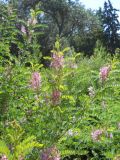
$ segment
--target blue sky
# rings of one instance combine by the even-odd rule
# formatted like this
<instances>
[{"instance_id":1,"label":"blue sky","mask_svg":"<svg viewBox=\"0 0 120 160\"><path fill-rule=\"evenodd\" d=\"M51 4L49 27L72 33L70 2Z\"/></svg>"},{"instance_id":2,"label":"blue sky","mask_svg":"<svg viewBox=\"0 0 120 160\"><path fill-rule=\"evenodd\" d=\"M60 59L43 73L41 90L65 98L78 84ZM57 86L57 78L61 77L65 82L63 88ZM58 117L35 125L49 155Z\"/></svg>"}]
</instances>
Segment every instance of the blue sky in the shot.
<instances>
[{"instance_id":1,"label":"blue sky","mask_svg":"<svg viewBox=\"0 0 120 160\"><path fill-rule=\"evenodd\" d=\"M86 8L97 9L100 7L103 7L105 0L80 0L81 3L85 5ZM110 0L114 8L115 8L120 10L120 0ZM119 21L120 19L120 12L118 12L119 16ZM106 0L106 1L107 1L108 0Z\"/></svg>"}]
</instances>

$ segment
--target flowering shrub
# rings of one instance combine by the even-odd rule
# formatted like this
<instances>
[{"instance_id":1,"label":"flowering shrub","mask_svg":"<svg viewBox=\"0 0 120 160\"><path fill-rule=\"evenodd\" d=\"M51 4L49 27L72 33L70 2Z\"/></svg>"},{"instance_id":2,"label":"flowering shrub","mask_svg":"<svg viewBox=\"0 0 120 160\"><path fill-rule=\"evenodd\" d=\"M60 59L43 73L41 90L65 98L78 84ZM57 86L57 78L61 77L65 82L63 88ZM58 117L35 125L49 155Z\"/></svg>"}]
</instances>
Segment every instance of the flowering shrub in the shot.
<instances>
[{"instance_id":1,"label":"flowering shrub","mask_svg":"<svg viewBox=\"0 0 120 160\"><path fill-rule=\"evenodd\" d=\"M37 42L37 37L35 33L35 27L37 23L36 17L37 13L32 11L32 13L26 24L20 24L21 32L16 31L14 35L9 34L12 40L16 41L14 36L18 33L24 38L24 43L20 42L18 43L19 53L18 57L10 55L9 39L3 34L4 39L0 43L1 47L0 48L0 100L0 140L0 156L1 160L6 159L15 160L19 159L34 160L41 158L41 160L80 159L84 159L93 160L102 159L106 160L119 159L120 151L120 147L119 143L120 139L120 95L120 78L119 74L120 70L120 60L115 57L117 56L112 57L108 56L94 55L90 58L84 57L80 54L75 53L69 48L63 49L60 44L60 40L57 40L52 51L52 56L47 59L51 59L50 66L47 68L43 67L39 62L39 55L41 55ZM17 125L17 132L15 128L9 129L10 125L15 119L21 126ZM11 21L13 28L14 33L15 26L12 20ZM38 142L42 143L41 147L34 147L39 146ZM23 127L24 134L20 132ZM3 23L0 24L3 28Z\"/></svg>"},{"instance_id":2,"label":"flowering shrub","mask_svg":"<svg viewBox=\"0 0 120 160\"><path fill-rule=\"evenodd\" d=\"M3 127L9 126L10 121L17 120L24 129L27 135L35 135L39 141L43 144L45 149L33 149L31 153L23 159L37 159L37 157L41 157L41 159L52 159L56 160L63 159L70 156L74 159L77 157L84 159L88 157L99 159L101 158L106 159L115 159L119 153L119 145L116 145L119 140L119 121L120 123L119 114L120 114L118 97L119 83L118 73L119 69L118 61L111 60L111 69L108 80L102 78L107 82L102 85L99 82L99 69L107 63L102 58L99 62L97 58L93 60L93 58L81 60L80 64L77 63L77 68L70 68L67 62L69 57L60 50L57 43L53 53L55 53L64 56L64 68L63 65L63 60L57 68L50 65L50 68L40 68L35 64L29 67L25 67L23 63L19 68L19 63L15 65L1 67L0 78L1 83L0 92L1 110L3 114L1 116L1 125L0 129L2 138L6 140L6 134L10 133L5 131ZM102 76L107 78L109 72ZM6 154L1 154L1 158L4 158ZM7 138L8 145L10 145L9 139ZM54 61L51 57L51 65ZM108 60L110 64L110 59L108 59ZM71 63L76 63L75 61ZM55 148L51 146L56 146ZM96 129L101 128L103 129Z\"/></svg>"}]
</instances>

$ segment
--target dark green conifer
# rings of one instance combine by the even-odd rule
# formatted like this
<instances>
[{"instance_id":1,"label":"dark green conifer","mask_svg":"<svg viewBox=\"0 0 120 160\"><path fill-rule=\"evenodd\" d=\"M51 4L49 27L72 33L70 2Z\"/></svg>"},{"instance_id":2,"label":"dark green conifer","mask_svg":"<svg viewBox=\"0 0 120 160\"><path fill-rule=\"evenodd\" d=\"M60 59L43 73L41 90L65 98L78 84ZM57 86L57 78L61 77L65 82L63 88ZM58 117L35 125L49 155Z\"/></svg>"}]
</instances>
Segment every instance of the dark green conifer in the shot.
<instances>
[{"instance_id":1,"label":"dark green conifer","mask_svg":"<svg viewBox=\"0 0 120 160\"><path fill-rule=\"evenodd\" d=\"M120 37L119 33L120 29L120 23L118 19L118 17L119 17L117 12L120 10L115 9L110 1L111 0L107 0L109 1L104 3L104 7L102 11L101 8L99 14L101 18L102 24L104 35L104 42L108 50L112 53L114 53L116 48L119 48L120 46L119 41L120 43Z\"/></svg>"}]
</instances>

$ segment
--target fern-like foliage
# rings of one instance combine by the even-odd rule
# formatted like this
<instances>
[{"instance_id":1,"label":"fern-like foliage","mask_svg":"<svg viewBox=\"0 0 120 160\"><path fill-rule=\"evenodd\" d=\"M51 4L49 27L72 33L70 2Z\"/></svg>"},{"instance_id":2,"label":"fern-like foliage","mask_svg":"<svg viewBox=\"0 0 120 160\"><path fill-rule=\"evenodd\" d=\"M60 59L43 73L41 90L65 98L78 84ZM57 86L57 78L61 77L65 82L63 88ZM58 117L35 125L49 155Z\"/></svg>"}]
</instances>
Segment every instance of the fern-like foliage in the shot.
<instances>
[{"instance_id":1,"label":"fern-like foliage","mask_svg":"<svg viewBox=\"0 0 120 160\"><path fill-rule=\"evenodd\" d=\"M11 128L6 131L9 132L6 137L7 137L7 144L4 140L0 140L0 155L4 155L10 160L19 160L21 158L25 158L30 152L31 154L31 152L34 147L40 148L44 145L42 144L41 144L36 141L36 137L34 136L29 136L23 139L23 133L24 133L22 129L16 121L15 120L12 124L12 130Z\"/></svg>"},{"instance_id":2,"label":"fern-like foliage","mask_svg":"<svg viewBox=\"0 0 120 160\"><path fill-rule=\"evenodd\" d=\"M87 150L83 150L79 151L80 150L76 151L78 150L62 150L61 153L62 158L71 156L76 155L78 156L85 155L89 152Z\"/></svg>"},{"instance_id":3,"label":"fern-like foliage","mask_svg":"<svg viewBox=\"0 0 120 160\"><path fill-rule=\"evenodd\" d=\"M27 138L21 142L19 142L21 143L17 145L16 148L14 155L17 157L19 157L21 155L24 157L31 152L34 147L38 147L38 148L43 146L43 145L38 143L37 141L36 143L36 138L33 136L31 136Z\"/></svg>"},{"instance_id":4,"label":"fern-like foliage","mask_svg":"<svg viewBox=\"0 0 120 160\"><path fill-rule=\"evenodd\" d=\"M10 157L10 151L8 147L4 141L0 140L0 155L7 155L5 156Z\"/></svg>"}]
</instances>

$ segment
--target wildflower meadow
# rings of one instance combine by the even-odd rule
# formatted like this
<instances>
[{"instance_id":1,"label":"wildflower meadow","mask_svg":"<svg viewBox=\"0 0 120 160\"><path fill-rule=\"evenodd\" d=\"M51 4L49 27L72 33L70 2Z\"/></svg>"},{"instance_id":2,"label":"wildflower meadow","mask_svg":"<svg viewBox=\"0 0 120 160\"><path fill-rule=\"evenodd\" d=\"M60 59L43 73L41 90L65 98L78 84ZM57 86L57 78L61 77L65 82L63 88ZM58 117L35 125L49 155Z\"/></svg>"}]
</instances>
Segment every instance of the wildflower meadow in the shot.
<instances>
[{"instance_id":1,"label":"wildflower meadow","mask_svg":"<svg viewBox=\"0 0 120 160\"><path fill-rule=\"evenodd\" d=\"M25 21L23 21L16 16L16 10L4 10L1 15L3 16L0 26L0 160L120 160L120 63L119 48L113 56L98 40L91 56L87 56L82 52L78 52L72 47L64 43L62 36L56 35L55 41L50 51L49 55L42 54L41 48L38 44L38 34L42 35L38 29L40 27L44 30L45 26L38 24L37 16L43 14L37 7L29 11L31 16ZM11 48L9 47L14 45L15 48L11 54Z\"/></svg>"}]
</instances>

